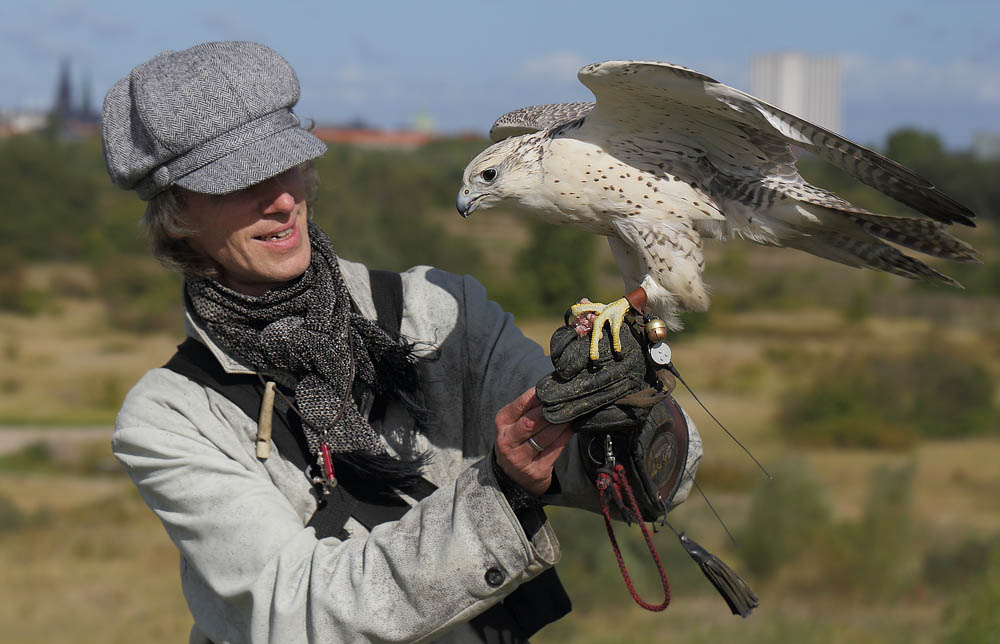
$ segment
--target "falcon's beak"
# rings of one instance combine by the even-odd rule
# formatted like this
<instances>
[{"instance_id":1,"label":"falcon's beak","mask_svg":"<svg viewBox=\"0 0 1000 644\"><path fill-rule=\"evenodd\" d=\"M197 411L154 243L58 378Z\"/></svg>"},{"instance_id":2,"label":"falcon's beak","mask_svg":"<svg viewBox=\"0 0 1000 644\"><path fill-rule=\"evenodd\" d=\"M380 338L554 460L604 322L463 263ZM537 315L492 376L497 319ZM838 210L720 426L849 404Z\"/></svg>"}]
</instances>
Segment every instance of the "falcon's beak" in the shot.
<instances>
[{"instance_id":1,"label":"falcon's beak","mask_svg":"<svg viewBox=\"0 0 1000 644\"><path fill-rule=\"evenodd\" d=\"M457 209L463 218L467 218L478 206L478 195L473 196L471 191L467 188L463 188L458 195L456 203Z\"/></svg>"}]
</instances>

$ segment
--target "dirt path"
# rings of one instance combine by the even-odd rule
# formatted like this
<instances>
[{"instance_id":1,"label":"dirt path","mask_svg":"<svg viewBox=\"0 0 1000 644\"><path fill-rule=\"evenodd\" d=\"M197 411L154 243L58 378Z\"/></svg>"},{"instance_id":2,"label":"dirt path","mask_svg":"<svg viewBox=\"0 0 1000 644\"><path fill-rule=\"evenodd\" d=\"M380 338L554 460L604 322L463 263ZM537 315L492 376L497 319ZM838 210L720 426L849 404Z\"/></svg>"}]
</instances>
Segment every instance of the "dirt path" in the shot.
<instances>
[{"instance_id":1,"label":"dirt path","mask_svg":"<svg viewBox=\"0 0 1000 644\"><path fill-rule=\"evenodd\" d=\"M109 441L112 429L110 426L50 427L15 426L0 426L0 455L8 454L19 450L32 443L45 442L52 450L56 454L75 449L81 444L103 440Z\"/></svg>"}]
</instances>

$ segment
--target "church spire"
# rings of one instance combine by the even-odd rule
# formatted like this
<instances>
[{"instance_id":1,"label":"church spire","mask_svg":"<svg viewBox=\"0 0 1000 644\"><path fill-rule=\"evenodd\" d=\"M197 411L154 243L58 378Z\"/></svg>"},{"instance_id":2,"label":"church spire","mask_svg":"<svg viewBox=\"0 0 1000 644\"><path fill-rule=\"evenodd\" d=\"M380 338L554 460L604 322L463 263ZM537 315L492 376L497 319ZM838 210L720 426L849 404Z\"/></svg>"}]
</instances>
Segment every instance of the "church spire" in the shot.
<instances>
[{"instance_id":1,"label":"church spire","mask_svg":"<svg viewBox=\"0 0 1000 644\"><path fill-rule=\"evenodd\" d=\"M74 110L72 102L72 85L70 75L70 64L68 58L64 57L61 62L59 75L57 83L55 100L52 109L52 116L58 119L63 120L71 116Z\"/></svg>"},{"instance_id":2,"label":"church spire","mask_svg":"<svg viewBox=\"0 0 1000 644\"><path fill-rule=\"evenodd\" d=\"M90 119L96 115L92 108L91 97L91 78L89 73L83 76L81 87L80 98L78 109L79 118L86 120Z\"/></svg>"}]
</instances>

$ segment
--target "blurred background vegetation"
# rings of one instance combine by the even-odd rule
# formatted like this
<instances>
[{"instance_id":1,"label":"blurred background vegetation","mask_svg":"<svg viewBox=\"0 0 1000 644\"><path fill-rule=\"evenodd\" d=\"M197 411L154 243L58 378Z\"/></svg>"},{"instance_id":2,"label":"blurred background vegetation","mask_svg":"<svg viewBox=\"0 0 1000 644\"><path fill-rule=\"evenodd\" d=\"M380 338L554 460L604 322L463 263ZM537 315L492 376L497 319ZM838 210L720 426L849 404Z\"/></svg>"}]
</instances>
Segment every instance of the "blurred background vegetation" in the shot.
<instances>
[{"instance_id":1,"label":"blurred background vegetation","mask_svg":"<svg viewBox=\"0 0 1000 644\"><path fill-rule=\"evenodd\" d=\"M738 569L761 596L761 607L749 620L734 619L666 529L655 535L674 588L674 602L665 614L648 615L630 603L598 516L555 508L550 512L564 545L564 563L558 568L575 601L576 613L539 634L538 641L819 642L1000 642L1000 438L997 397L1000 380L1000 164L944 150L934 134L902 129L887 139L882 151L925 176L980 215L979 228L953 231L985 253L985 265L934 265L964 284L964 291L838 266L793 251L760 248L744 242L709 245L706 277L713 290L712 310L686 318L687 329L673 338L676 364L697 393L775 472L766 482L685 393L677 394L700 426L707 448L698 480L740 543L733 548L698 493L671 515L673 523ZM138 223L143 204L109 184L97 139L65 140L39 135L0 139L0 185L8 213L0 219L0 562L7 588L0 603L0 641L179 641L191 624L178 585L176 551L109 455L106 435L125 392L145 370L164 363L180 340L179 279L150 260ZM502 211L484 211L463 222L452 206L463 167L486 142L442 139L411 151L334 146L317 165L322 184L314 215L344 257L395 270L423 263L477 276L529 335L544 345L567 305L582 296L605 300L620 295L621 283L603 240ZM877 213L903 214L904 208L806 156L799 165L809 179ZM658 601L658 587L635 529L617 526L642 594Z\"/></svg>"}]
</instances>

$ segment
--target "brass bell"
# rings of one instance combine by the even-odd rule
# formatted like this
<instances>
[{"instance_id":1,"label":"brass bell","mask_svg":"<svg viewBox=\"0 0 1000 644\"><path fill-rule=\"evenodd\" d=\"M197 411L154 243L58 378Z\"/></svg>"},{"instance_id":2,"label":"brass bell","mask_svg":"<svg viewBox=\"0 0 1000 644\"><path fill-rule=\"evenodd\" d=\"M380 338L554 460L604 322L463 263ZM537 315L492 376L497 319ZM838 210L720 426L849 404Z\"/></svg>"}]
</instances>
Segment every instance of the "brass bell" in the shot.
<instances>
[{"instance_id":1,"label":"brass bell","mask_svg":"<svg viewBox=\"0 0 1000 644\"><path fill-rule=\"evenodd\" d=\"M652 343L664 342L667 338L668 330L666 322L658 318L653 318L646 323L645 328L645 332L648 340Z\"/></svg>"}]
</instances>

